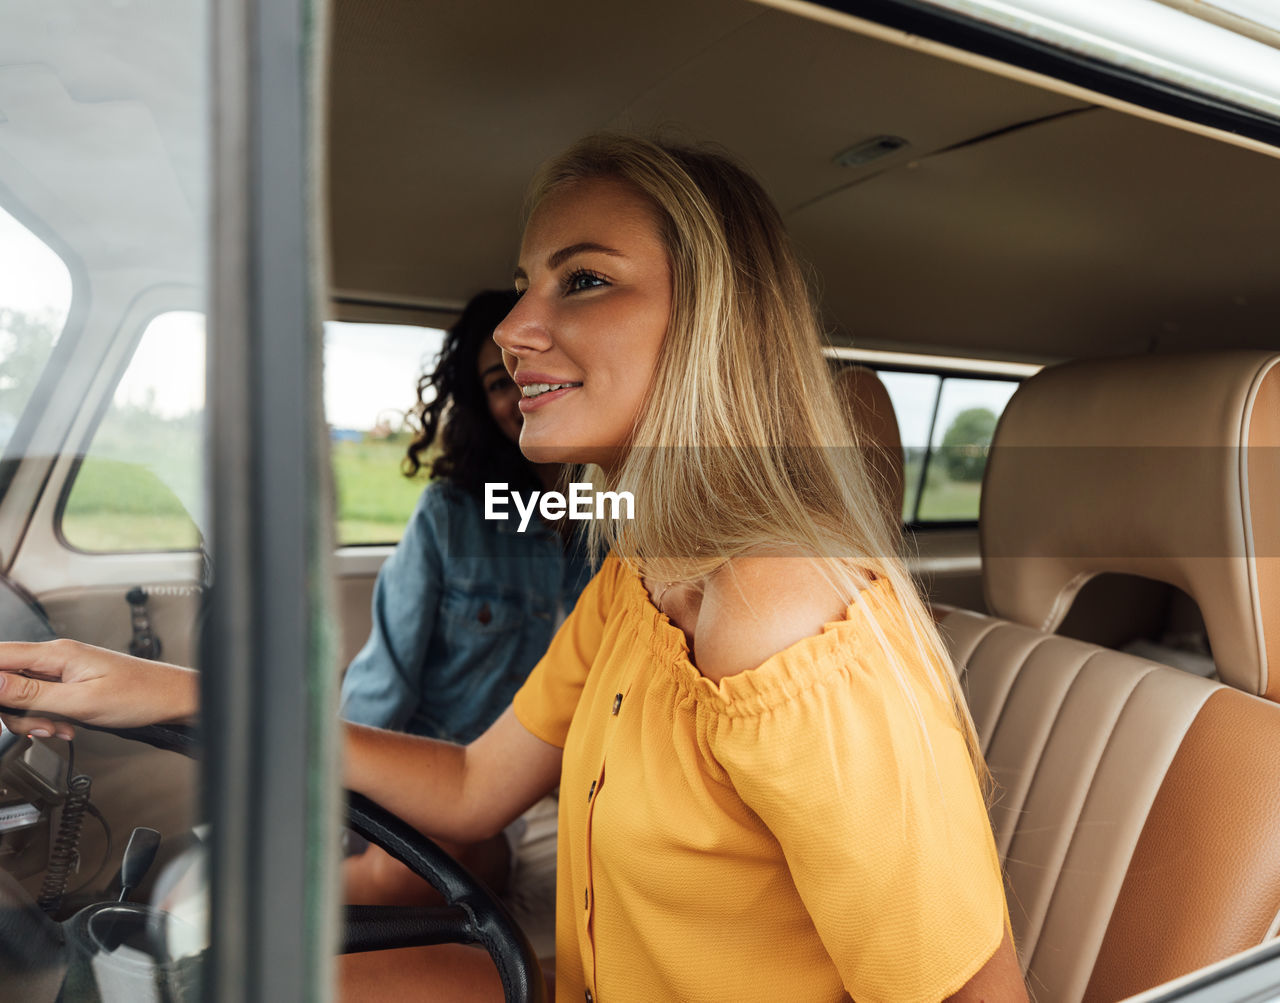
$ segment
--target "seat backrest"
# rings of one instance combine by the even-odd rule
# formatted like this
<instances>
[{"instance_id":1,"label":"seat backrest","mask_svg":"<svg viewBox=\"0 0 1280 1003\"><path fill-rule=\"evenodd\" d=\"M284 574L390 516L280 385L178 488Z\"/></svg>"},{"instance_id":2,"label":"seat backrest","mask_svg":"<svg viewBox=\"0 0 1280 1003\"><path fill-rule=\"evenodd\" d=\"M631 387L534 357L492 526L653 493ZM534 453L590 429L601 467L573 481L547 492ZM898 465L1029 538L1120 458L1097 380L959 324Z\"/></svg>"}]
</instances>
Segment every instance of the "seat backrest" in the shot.
<instances>
[{"instance_id":1,"label":"seat backrest","mask_svg":"<svg viewBox=\"0 0 1280 1003\"><path fill-rule=\"evenodd\" d=\"M866 453L870 470L894 526L901 522L904 494L904 461L900 432L894 407L886 386L874 370L860 365L848 365L836 374L835 385L851 427Z\"/></svg>"},{"instance_id":2,"label":"seat backrest","mask_svg":"<svg viewBox=\"0 0 1280 1003\"><path fill-rule=\"evenodd\" d=\"M983 487L982 539L986 593L993 616L952 610L939 623L963 676L984 752L1000 790L991 817L1005 871L1012 928L1029 986L1039 1001L1117 1000L1274 937L1280 913L1280 706L1258 695L1272 693L1267 648L1280 649L1271 621L1280 602L1280 581L1270 572L1280 550L1280 530L1262 495L1279 483L1280 357L1256 353L1217 353L1208 356L1110 361L1049 369L1023 384L1001 419ZM1104 572L1140 574L1176 585L1195 598L1202 610L1223 683L1050 633L1085 580Z\"/></svg>"}]
</instances>

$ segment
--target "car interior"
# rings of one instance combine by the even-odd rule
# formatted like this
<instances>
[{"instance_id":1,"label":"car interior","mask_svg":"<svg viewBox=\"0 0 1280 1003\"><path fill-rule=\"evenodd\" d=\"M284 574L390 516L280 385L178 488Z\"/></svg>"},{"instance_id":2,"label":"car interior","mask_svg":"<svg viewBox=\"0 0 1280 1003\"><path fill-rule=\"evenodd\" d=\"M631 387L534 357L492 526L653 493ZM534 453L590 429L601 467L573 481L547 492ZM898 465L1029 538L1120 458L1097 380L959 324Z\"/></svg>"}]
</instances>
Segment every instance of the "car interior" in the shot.
<instances>
[{"instance_id":1,"label":"car interior","mask_svg":"<svg viewBox=\"0 0 1280 1003\"><path fill-rule=\"evenodd\" d=\"M325 136L314 179L326 316L342 321L447 327L475 291L509 286L521 232L526 184L539 164L588 132L618 130L719 146L752 170L778 205L810 273L838 378L896 513L902 508L906 441L875 372L877 352L910 353L906 371L1020 363L1042 368L1012 396L989 447L978 521L904 526L904 551L956 660L995 782L991 816L1006 877L1011 927L1031 993L1038 1002L1124 999L1280 935L1280 712L1270 658L1280 647L1280 465L1280 288L1272 276L1280 232L1280 149L820 6L783 0L658 0L645 4L394 3L336 0L329 5L315 103ZM194 666L204 593L215 572L202 546L91 552L69 544L62 521L81 462L149 320L167 311L201 311L201 141L200 66L145 42L149 34L193 38L192 5L140 5L107 13L56 0L77 26L39 52L0 41L0 207L67 262L75 295L37 393L13 434L0 477L0 568L13 608L4 639L62 636L126 651L146 633L161 638L163 659ZM102 863L65 906L114 894L121 844L133 826L162 831L161 858L142 890L189 849L199 769L186 758L87 732L74 743L103 823L87 825L79 858ZM70 768L60 742L25 744L0 780L0 827L5 805L42 804L42 820L0 830L0 868L34 896L43 885ZM374 576L389 548L342 546L333 553L333 616L340 632L335 678L366 637ZM1258 43L1280 49L1280 33L1253 24Z\"/></svg>"}]
</instances>

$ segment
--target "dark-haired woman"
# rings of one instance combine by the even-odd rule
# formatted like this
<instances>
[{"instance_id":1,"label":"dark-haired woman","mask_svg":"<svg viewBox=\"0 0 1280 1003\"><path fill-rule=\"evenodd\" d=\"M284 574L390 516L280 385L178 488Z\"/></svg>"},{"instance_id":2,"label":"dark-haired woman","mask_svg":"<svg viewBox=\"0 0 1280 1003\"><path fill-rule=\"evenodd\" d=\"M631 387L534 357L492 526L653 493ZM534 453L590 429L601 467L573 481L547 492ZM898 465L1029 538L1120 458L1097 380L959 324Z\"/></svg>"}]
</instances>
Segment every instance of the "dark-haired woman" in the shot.
<instances>
[{"instance_id":1,"label":"dark-haired woman","mask_svg":"<svg viewBox=\"0 0 1280 1003\"><path fill-rule=\"evenodd\" d=\"M445 339L436 368L418 381L417 434L408 450L404 471L411 476L425 465L432 475L397 547L381 569L374 589L372 634L347 671L342 686L342 714L350 721L461 743L476 739L507 707L575 601L589 575L583 553L536 518L522 534L515 520L485 520L484 484L505 483L509 491L525 493L553 487L562 467L528 462L517 447L522 421L519 390L507 374L491 334L515 303L513 291L493 291L474 296ZM516 866L510 902L537 940L538 926L546 926L540 953L553 954L555 808L536 806L507 836ZM421 889L405 869L379 852L371 852L348 867L348 894L364 901L410 902ZM505 844L469 848L459 855L477 872L492 879L505 877ZM547 886L544 924L533 922L539 879ZM536 860L538 845L548 850L543 861ZM440 446L434 458L425 455L434 442Z\"/></svg>"}]
</instances>

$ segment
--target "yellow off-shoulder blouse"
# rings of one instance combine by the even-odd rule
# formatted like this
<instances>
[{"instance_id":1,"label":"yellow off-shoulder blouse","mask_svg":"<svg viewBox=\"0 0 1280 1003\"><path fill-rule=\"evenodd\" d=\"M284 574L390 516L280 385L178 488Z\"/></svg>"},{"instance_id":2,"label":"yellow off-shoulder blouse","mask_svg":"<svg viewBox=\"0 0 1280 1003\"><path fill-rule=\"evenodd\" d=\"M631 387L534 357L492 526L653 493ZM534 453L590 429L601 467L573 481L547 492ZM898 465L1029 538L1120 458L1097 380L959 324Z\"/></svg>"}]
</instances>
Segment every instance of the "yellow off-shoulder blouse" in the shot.
<instances>
[{"instance_id":1,"label":"yellow off-shoulder blouse","mask_svg":"<svg viewBox=\"0 0 1280 1003\"><path fill-rule=\"evenodd\" d=\"M862 1002L940 1000L963 986L993 954L1003 938L1006 915L1000 868L981 793L952 710L927 686L921 669L912 694L927 725L927 745L902 687L894 681L871 618L911 671L916 652L887 583L876 581L848 609L847 618L769 658L758 668L712 683L690 662L684 634L651 604L639 577L611 558L599 572L513 702L517 717L533 735L564 749L558 853L557 1000L602 1002L678 1000L752 1001L857 999Z\"/></svg>"}]
</instances>

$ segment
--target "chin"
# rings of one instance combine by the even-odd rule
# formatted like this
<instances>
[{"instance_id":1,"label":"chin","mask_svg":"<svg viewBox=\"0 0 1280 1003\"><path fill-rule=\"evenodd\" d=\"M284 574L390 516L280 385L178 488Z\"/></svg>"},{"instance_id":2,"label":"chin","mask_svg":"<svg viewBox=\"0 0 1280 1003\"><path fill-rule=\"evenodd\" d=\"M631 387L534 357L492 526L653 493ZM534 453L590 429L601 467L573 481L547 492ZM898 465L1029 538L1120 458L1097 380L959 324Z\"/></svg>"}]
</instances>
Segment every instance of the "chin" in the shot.
<instances>
[{"instance_id":1,"label":"chin","mask_svg":"<svg viewBox=\"0 0 1280 1003\"><path fill-rule=\"evenodd\" d=\"M520 450L527 460L537 464L575 462L564 459L564 450L550 445L531 444L521 441Z\"/></svg>"},{"instance_id":2,"label":"chin","mask_svg":"<svg viewBox=\"0 0 1280 1003\"><path fill-rule=\"evenodd\" d=\"M567 445L563 443L549 443L540 441L536 438L524 435L519 443L522 454L532 463L552 463L576 465L595 464L607 468L616 463L619 457L619 448L611 446L596 444L583 444Z\"/></svg>"}]
</instances>

